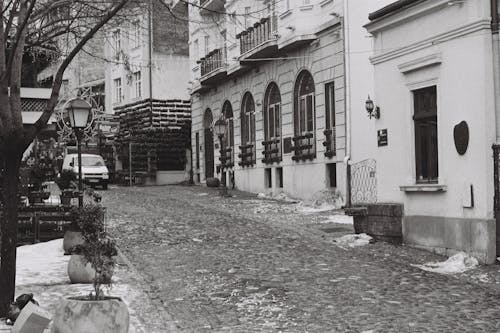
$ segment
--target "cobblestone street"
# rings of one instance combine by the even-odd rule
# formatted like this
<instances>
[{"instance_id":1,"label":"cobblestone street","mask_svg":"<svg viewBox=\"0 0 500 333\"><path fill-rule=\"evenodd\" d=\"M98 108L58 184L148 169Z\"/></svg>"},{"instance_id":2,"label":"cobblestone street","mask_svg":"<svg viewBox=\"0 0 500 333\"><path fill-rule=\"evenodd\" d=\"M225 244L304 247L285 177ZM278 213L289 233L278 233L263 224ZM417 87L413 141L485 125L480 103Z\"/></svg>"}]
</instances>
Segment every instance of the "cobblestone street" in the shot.
<instances>
[{"instance_id":1,"label":"cobblestone street","mask_svg":"<svg viewBox=\"0 0 500 333\"><path fill-rule=\"evenodd\" d=\"M467 273L456 275L442 275L423 271L410 265L433 261L442 261L443 257L413 249L378 243L351 249L338 246L333 239L353 232L351 225L333 223L329 218L334 212L303 212L297 204L258 198L254 195L237 192L230 198L219 197L216 191L203 187L161 187L111 188L103 193L103 203L108 209L108 224L111 233L143 282L143 291L149 294L156 313L144 311L143 319L153 332L429 332L500 332L500 310L499 265L480 267Z\"/></svg>"}]
</instances>

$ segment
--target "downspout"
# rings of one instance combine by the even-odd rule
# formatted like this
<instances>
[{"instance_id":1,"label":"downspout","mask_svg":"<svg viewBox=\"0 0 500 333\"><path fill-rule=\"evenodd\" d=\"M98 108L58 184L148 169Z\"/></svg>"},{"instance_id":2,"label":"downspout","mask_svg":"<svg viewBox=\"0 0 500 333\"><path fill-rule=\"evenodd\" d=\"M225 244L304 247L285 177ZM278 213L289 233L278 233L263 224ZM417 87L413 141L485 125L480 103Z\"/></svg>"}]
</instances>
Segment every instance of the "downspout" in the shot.
<instances>
[{"instance_id":1,"label":"downspout","mask_svg":"<svg viewBox=\"0 0 500 333\"><path fill-rule=\"evenodd\" d=\"M345 71L344 72L344 87L345 119L345 129L346 137L345 156L344 161L346 165L346 207L350 207L351 205L350 163L351 155L351 102L350 81L350 63L347 54L350 50L350 39L346 31L345 22L349 22L349 0L344 0L344 14L341 18L341 23L343 36L344 50L343 58Z\"/></svg>"},{"instance_id":2,"label":"downspout","mask_svg":"<svg viewBox=\"0 0 500 333\"><path fill-rule=\"evenodd\" d=\"M152 63L153 35L152 30L153 32L153 22L152 18L153 8L153 0L149 0L148 26L148 39L149 41L148 46L149 78L149 100L151 116L152 118L153 108L153 85L152 74L153 76ZM151 127L153 123L151 120L150 125Z\"/></svg>"},{"instance_id":3,"label":"downspout","mask_svg":"<svg viewBox=\"0 0 500 333\"><path fill-rule=\"evenodd\" d=\"M496 143L500 143L500 62L500 40L499 29L498 0L490 0L491 8L491 14L492 20L491 24L492 36L492 56L494 75L495 108L496 130Z\"/></svg>"}]
</instances>

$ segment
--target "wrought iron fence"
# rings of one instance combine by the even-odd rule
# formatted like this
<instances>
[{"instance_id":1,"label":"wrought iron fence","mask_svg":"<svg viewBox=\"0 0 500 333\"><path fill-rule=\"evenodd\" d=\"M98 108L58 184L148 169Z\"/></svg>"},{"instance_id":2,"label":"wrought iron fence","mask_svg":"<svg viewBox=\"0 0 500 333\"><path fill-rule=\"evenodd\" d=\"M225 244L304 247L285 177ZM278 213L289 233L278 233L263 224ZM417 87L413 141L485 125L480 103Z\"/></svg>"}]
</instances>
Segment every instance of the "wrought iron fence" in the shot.
<instances>
[{"instance_id":1,"label":"wrought iron fence","mask_svg":"<svg viewBox=\"0 0 500 333\"><path fill-rule=\"evenodd\" d=\"M350 165L351 199L351 204L358 204L377 203L377 189L376 166L376 160L372 159L367 159Z\"/></svg>"}]
</instances>

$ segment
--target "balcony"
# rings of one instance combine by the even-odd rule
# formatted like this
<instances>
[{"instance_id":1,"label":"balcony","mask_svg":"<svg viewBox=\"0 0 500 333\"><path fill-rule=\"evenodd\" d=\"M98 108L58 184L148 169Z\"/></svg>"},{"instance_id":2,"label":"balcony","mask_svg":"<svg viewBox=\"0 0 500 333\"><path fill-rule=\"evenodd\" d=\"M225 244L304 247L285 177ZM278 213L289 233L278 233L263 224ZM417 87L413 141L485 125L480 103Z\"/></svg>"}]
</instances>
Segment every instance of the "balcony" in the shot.
<instances>
[{"instance_id":1,"label":"balcony","mask_svg":"<svg viewBox=\"0 0 500 333\"><path fill-rule=\"evenodd\" d=\"M292 156L292 160L297 161L301 161L312 160L316 157L315 146L315 141L313 132L308 132L302 135L297 135L292 138L292 141L294 141L294 146L291 148L294 152L294 156Z\"/></svg>"},{"instance_id":2,"label":"balcony","mask_svg":"<svg viewBox=\"0 0 500 333\"><path fill-rule=\"evenodd\" d=\"M200 0L200 6L201 8L200 13L205 14L213 14L214 10L216 12L223 12L224 10L225 0Z\"/></svg>"},{"instance_id":3,"label":"balcony","mask_svg":"<svg viewBox=\"0 0 500 333\"><path fill-rule=\"evenodd\" d=\"M209 53L203 58L199 60L200 65L201 69L201 75L200 82L203 84L211 84L216 83L227 76L227 69L226 52L225 48L220 48L214 50Z\"/></svg>"},{"instance_id":4,"label":"balcony","mask_svg":"<svg viewBox=\"0 0 500 333\"><path fill-rule=\"evenodd\" d=\"M255 148L254 144L249 144L245 145L239 146L241 153L237 155L240 159L239 166L245 167L246 166L252 166L256 163L255 156Z\"/></svg>"},{"instance_id":5,"label":"balcony","mask_svg":"<svg viewBox=\"0 0 500 333\"><path fill-rule=\"evenodd\" d=\"M276 55L278 51L277 42L277 37L278 21L277 16L274 15L263 18L252 26L238 34L236 36L240 41L240 52L241 50L240 62L244 63L246 59L255 59L259 58L272 57Z\"/></svg>"},{"instance_id":6,"label":"balcony","mask_svg":"<svg viewBox=\"0 0 500 333\"><path fill-rule=\"evenodd\" d=\"M282 141L278 138L274 139L272 139L268 141L263 141L262 144L264 147L264 151L261 153L265 156L262 160L263 163L268 164L278 163L282 161L281 146L280 142Z\"/></svg>"}]
</instances>

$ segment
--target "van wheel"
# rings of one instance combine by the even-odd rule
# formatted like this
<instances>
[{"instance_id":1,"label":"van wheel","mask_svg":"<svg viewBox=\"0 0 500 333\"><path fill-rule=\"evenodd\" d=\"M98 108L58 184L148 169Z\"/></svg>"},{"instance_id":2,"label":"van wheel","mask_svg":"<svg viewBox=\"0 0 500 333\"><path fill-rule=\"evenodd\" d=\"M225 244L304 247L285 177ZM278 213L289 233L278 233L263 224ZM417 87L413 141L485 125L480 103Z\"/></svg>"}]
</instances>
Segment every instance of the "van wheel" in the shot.
<instances>
[{"instance_id":1,"label":"van wheel","mask_svg":"<svg viewBox=\"0 0 500 333\"><path fill-rule=\"evenodd\" d=\"M107 190L108 189L108 185L109 184L106 183L102 184L102 186L103 190Z\"/></svg>"}]
</instances>

